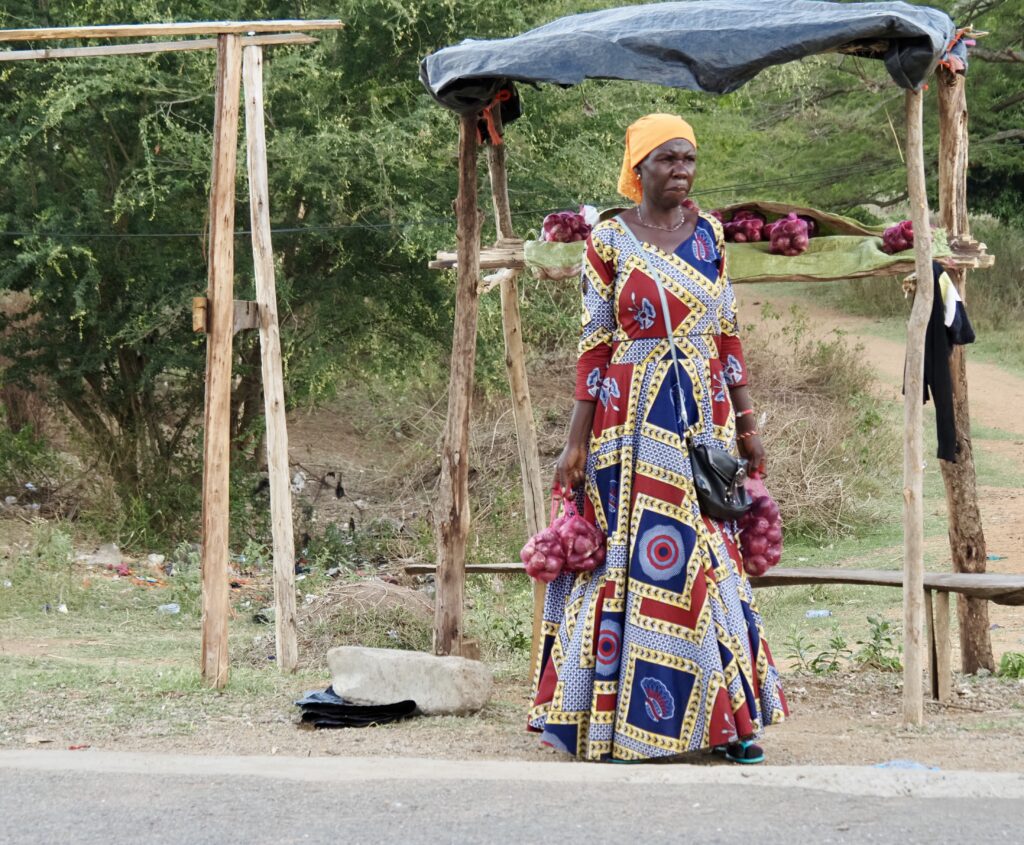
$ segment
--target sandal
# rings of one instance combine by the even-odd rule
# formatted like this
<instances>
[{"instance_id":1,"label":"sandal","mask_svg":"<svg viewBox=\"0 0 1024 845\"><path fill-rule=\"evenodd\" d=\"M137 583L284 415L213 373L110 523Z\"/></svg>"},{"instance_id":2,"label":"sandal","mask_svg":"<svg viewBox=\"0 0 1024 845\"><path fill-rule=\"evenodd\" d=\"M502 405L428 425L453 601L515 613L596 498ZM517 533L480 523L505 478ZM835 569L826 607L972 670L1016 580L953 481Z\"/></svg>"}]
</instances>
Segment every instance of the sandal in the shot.
<instances>
[{"instance_id":1,"label":"sandal","mask_svg":"<svg viewBox=\"0 0 1024 845\"><path fill-rule=\"evenodd\" d=\"M765 759L764 751L760 746L749 740L736 741L727 745L716 746L712 749L713 753L723 755L729 762L749 765L762 763Z\"/></svg>"}]
</instances>

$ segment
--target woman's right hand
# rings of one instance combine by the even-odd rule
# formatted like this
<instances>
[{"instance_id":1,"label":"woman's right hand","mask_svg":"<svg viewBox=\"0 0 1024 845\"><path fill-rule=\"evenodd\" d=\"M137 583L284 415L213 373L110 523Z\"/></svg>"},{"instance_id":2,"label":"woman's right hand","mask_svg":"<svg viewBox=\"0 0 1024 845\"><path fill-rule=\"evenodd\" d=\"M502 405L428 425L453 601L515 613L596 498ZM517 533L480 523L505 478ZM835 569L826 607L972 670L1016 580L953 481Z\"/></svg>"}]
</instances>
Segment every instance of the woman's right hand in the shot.
<instances>
[{"instance_id":1,"label":"woman's right hand","mask_svg":"<svg viewBox=\"0 0 1024 845\"><path fill-rule=\"evenodd\" d=\"M578 443L568 442L564 448L556 463L555 480L561 487L563 491L576 490L583 484L585 476L585 469L587 454L587 449L585 445Z\"/></svg>"}]
</instances>

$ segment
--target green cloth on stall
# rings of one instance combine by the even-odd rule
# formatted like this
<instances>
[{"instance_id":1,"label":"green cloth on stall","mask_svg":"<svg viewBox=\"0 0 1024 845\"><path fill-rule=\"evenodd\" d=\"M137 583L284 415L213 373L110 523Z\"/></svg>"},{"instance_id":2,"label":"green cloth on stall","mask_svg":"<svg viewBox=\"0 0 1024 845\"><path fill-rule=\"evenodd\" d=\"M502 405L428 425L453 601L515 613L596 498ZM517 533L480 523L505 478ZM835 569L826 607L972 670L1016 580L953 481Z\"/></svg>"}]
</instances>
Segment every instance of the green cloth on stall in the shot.
<instances>
[{"instance_id":1,"label":"green cloth on stall","mask_svg":"<svg viewBox=\"0 0 1024 845\"><path fill-rule=\"evenodd\" d=\"M834 280L883 271L887 267L915 260L913 249L890 255L882 250L881 227L866 227L852 220L814 210L765 202L747 202L723 209L729 211L739 208L761 208L771 217L777 217L783 208L815 217L823 234L810 239L808 249L800 255L791 257L770 254L768 242L748 243L730 243L726 246L730 278L735 282L745 282L776 278L794 278L808 280ZM545 270L581 266L585 242L559 243L525 241L524 256L527 267ZM932 256L937 259L952 255L944 230L934 229L933 233Z\"/></svg>"}]
</instances>

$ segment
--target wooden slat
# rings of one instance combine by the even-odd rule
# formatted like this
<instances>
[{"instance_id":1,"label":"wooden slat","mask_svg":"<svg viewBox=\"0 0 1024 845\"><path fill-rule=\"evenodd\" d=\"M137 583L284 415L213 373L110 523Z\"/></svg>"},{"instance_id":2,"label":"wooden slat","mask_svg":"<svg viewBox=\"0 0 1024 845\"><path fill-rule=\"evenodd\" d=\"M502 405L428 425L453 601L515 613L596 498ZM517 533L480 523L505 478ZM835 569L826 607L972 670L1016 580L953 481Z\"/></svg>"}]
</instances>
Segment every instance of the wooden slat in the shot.
<instances>
[{"instance_id":1,"label":"wooden slat","mask_svg":"<svg viewBox=\"0 0 1024 845\"><path fill-rule=\"evenodd\" d=\"M245 35L251 33L299 32L339 29L345 25L338 19L310 20L211 21L205 22L156 23L121 25L99 25L76 27L13 29L0 30L0 42L27 42L51 40L125 38L201 35Z\"/></svg>"},{"instance_id":2,"label":"wooden slat","mask_svg":"<svg viewBox=\"0 0 1024 845\"><path fill-rule=\"evenodd\" d=\"M750 583L756 588L810 585L843 584L869 586L903 587L903 573L898 570L870 570L835 568L804 568L776 567L763 576L749 576ZM942 594L956 593L967 596L981 598L1006 606L1024 606L1024 575L1010 575L998 573L975 574L939 572L925 572L923 588ZM526 574L523 565L518 562L493 564L466 564L465 570L469 573L513 574ZM409 574L431 574L437 569L435 564L418 563L404 565L403 570Z\"/></svg>"},{"instance_id":3,"label":"wooden slat","mask_svg":"<svg viewBox=\"0 0 1024 845\"><path fill-rule=\"evenodd\" d=\"M908 274L916 270L916 261L904 260L879 269L850 272L844 272L841 276L829 277L795 274L759 277L751 279L735 278L731 280L733 284L753 284L800 281L805 282L827 282L858 278L883 277ZM523 249L481 247L480 270L513 269L522 269L526 266ZM962 252L955 251L952 255L942 260L955 268L977 269L992 266L995 258L985 252L985 244L964 242ZM458 263L455 253L448 251L438 251L435 259L428 262L428 269L437 270L457 269ZM573 276L579 275L574 271Z\"/></svg>"},{"instance_id":4,"label":"wooden slat","mask_svg":"<svg viewBox=\"0 0 1024 845\"><path fill-rule=\"evenodd\" d=\"M68 48L48 48L33 50L16 50L0 51L0 62L7 62L27 60L41 60L123 55L141 55L171 52L196 51L216 49L218 41L214 38L179 41L142 43ZM242 41L243 46L309 45L318 43L318 39L302 34L284 34L244 37Z\"/></svg>"},{"instance_id":5,"label":"wooden slat","mask_svg":"<svg viewBox=\"0 0 1024 845\"><path fill-rule=\"evenodd\" d=\"M241 57L240 39L232 34L219 38L216 83L213 156L210 202L210 236L208 296L210 309L207 346L202 523L202 626L201 669L204 680L219 689L228 681L228 569L230 414L232 351L235 179Z\"/></svg>"},{"instance_id":6,"label":"wooden slat","mask_svg":"<svg viewBox=\"0 0 1024 845\"><path fill-rule=\"evenodd\" d=\"M238 331L256 329L260 327L260 316L258 303L254 301L240 300L233 300L233 320L232 333L237 335Z\"/></svg>"},{"instance_id":7,"label":"wooden slat","mask_svg":"<svg viewBox=\"0 0 1024 845\"><path fill-rule=\"evenodd\" d=\"M297 668L298 661L292 504L289 473L289 458L283 373L270 219L263 90L263 55L261 46L244 47L243 64L251 231L260 335L273 552L276 661L279 671L290 672Z\"/></svg>"}]
</instances>

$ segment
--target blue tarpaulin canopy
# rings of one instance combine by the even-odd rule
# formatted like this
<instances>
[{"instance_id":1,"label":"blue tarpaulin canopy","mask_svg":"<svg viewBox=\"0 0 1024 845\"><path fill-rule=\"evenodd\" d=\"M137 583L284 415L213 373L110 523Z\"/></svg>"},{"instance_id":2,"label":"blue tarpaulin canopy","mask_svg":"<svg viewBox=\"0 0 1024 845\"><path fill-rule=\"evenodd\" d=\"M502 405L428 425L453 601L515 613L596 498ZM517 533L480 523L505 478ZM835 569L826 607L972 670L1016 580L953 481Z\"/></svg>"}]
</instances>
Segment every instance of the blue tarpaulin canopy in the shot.
<instances>
[{"instance_id":1,"label":"blue tarpaulin canopy","mask_svg":"<svg viewBox=\"0 0 1024 845\"><path fill-rule=\"evenodd\" d=\"M696 0L623 7L565 17L509 39L467 40L429 55L421 63L421 79L440 104L461 113L476 112L490 104L498 91L512 82L547 83L570 86L590 78L632 80L723 95L740 87L766 67L836 50L882 59L895 82L903 88L917 89L948 51L966 66L966 46L956 38L956 25L943 11L901 2L834 3L805 0Z\"/></svg>"}]
</instances>

